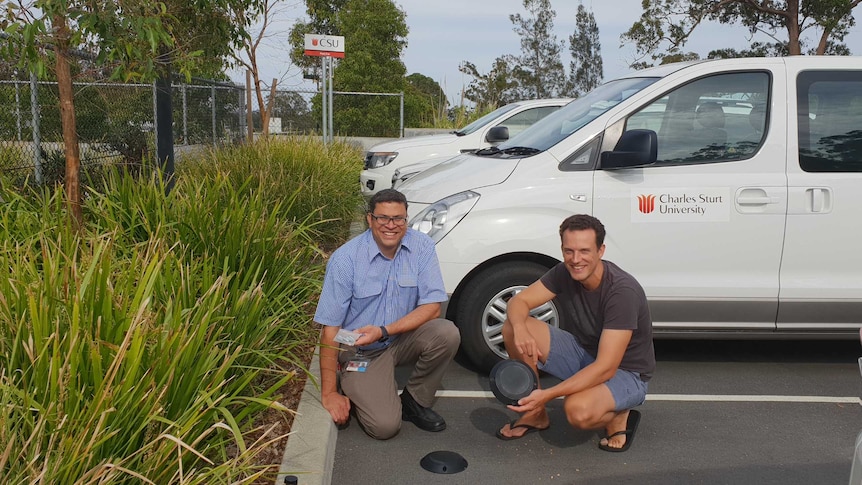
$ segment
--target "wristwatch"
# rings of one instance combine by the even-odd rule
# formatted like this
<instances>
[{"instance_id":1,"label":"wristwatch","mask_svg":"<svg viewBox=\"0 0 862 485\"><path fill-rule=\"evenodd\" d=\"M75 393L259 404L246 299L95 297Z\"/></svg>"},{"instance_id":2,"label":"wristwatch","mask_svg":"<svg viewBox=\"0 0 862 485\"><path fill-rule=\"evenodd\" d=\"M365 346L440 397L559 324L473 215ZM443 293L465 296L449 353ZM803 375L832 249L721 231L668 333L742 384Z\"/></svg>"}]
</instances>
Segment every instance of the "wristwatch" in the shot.
<instances>
[{"instance_id":1,"label":"wristwatch","mask_svg":"<svg viewBox=\"0 0 862 485\"><path fill-rule=\"evenodd\" d=\"M383 342L387 341L389 337L389 333L386 327L387 326L381 326L380 328L382 332L382 335L378 342Z\"/></svg>"}]
</instances>

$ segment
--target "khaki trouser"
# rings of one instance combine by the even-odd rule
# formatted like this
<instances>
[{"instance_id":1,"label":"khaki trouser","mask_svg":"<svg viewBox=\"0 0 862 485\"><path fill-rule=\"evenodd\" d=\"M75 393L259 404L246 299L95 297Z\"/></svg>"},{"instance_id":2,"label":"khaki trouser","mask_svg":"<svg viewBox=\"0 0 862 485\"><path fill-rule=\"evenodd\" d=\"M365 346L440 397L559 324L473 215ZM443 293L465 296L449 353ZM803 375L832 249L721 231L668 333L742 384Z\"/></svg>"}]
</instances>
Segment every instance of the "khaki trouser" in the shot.
<instances>
[{"instance_id":1,"label":"khaki trouser","mask_svg":"<svg viewBox=\"0 0 862 485\"><path fill-rule=\"evenodd\" d=\"M366 372L350 372L342 370L340 377L341 390L351 401L359 421L366 433L377 439L387 439L397 435L401 425L401 401L398 395L395 373L395 366L414 363L413 370L405 387L418 403L426 408L432 406L447 366L452 360L460 343L460 335L453 322L443 319L433 319L414 330L401 335L386 349L364 352L361 356L371 359ZM339 353L339 361L342 369L346 369L347 362L355 356L356 348L342 346L343 351Z\"/></svg>"}]
</instances>

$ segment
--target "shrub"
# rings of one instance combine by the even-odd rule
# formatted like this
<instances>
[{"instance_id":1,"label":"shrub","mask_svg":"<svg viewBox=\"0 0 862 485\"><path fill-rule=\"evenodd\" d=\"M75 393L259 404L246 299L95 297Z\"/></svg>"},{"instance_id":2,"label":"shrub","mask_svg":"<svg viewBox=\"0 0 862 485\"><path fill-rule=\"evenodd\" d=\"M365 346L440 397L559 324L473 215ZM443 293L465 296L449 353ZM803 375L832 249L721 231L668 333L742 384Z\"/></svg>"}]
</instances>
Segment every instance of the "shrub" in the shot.
<instances>
[{"instance_id":1,"label":"shrub","mask_svg":"<svg viewBox=\"0 0 862 485\"><path fill-rule=\"evenodd\" d=\"M134 178L124 173L112 173L91 189L85 202L86 230L76 234L68 224L61 187L26 194L4 190L0 213L0 264L9 271L0 283L0 438L5 448L0 455L0 474L7 483L243 483L276 472L255 466L255 457L274 436L250 428L251 417L269 407L281 407L272 400L279 388L295 376L276 364L295 358L294 349L312 341L315 329L309 318L324 268L317 241L321 233L335 237L335 215L355 210L355 172L348 192L336 192L347 184L316 182L323 176L316 157L307 156L305 163L279 158L293 153L289 147L248 147L248 151L230 149L231 156L214 153L179 170L175 188L167 197L158 176ZM336 180L347 179L355 156L349 149L332 147L317 152L344 158L340 164L328 162ZM271 180L272 175L290 174L297 183ZM239 171L241 159L256 170ZM266 154L255 161L238 155Z\"/></svg>"}]
</instances>

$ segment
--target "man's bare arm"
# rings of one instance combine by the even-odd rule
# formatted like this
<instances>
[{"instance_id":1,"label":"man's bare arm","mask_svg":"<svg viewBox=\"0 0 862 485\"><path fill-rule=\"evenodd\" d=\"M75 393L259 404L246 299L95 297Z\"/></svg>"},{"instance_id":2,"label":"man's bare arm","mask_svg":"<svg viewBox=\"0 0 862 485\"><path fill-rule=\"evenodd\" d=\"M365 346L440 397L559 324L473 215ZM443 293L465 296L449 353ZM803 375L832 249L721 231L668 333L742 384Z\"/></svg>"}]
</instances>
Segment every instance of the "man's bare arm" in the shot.
<instances>
[{"instance_id":1,"label":"man's bare arm","mask_svg":"<svg viewBox=\"0 0 862 485\"><path fill-rule=\"evenodd\" d=\"M330 326L323 326L320 339L320 355L319 360L321 384L321 402L330 414L336 424L342 424L347 421L349 417L350 403L348 398L337 392L337 373L339 344L333 340L340 327Z\"/></svg>"}]
</instances>

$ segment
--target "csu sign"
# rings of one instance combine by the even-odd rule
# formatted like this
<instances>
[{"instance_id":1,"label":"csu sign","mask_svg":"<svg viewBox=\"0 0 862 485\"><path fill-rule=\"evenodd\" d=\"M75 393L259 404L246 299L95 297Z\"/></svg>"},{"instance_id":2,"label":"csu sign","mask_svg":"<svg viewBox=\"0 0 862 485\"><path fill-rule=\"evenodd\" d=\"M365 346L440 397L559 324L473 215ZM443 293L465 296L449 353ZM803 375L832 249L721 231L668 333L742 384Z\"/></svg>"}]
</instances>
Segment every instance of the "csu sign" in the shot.
<instances>
[{"instance_id":1,"label":"csu sign","mask_svg":"<svg viewBox=\"0 0 862 485\"><path fill-rule=\"evenodd\" d=\"M344 58L344 36L332 36L313 34L305 34L304 39L304 53L308 56L318 56Z\"/></svg>"}]
</instances>

